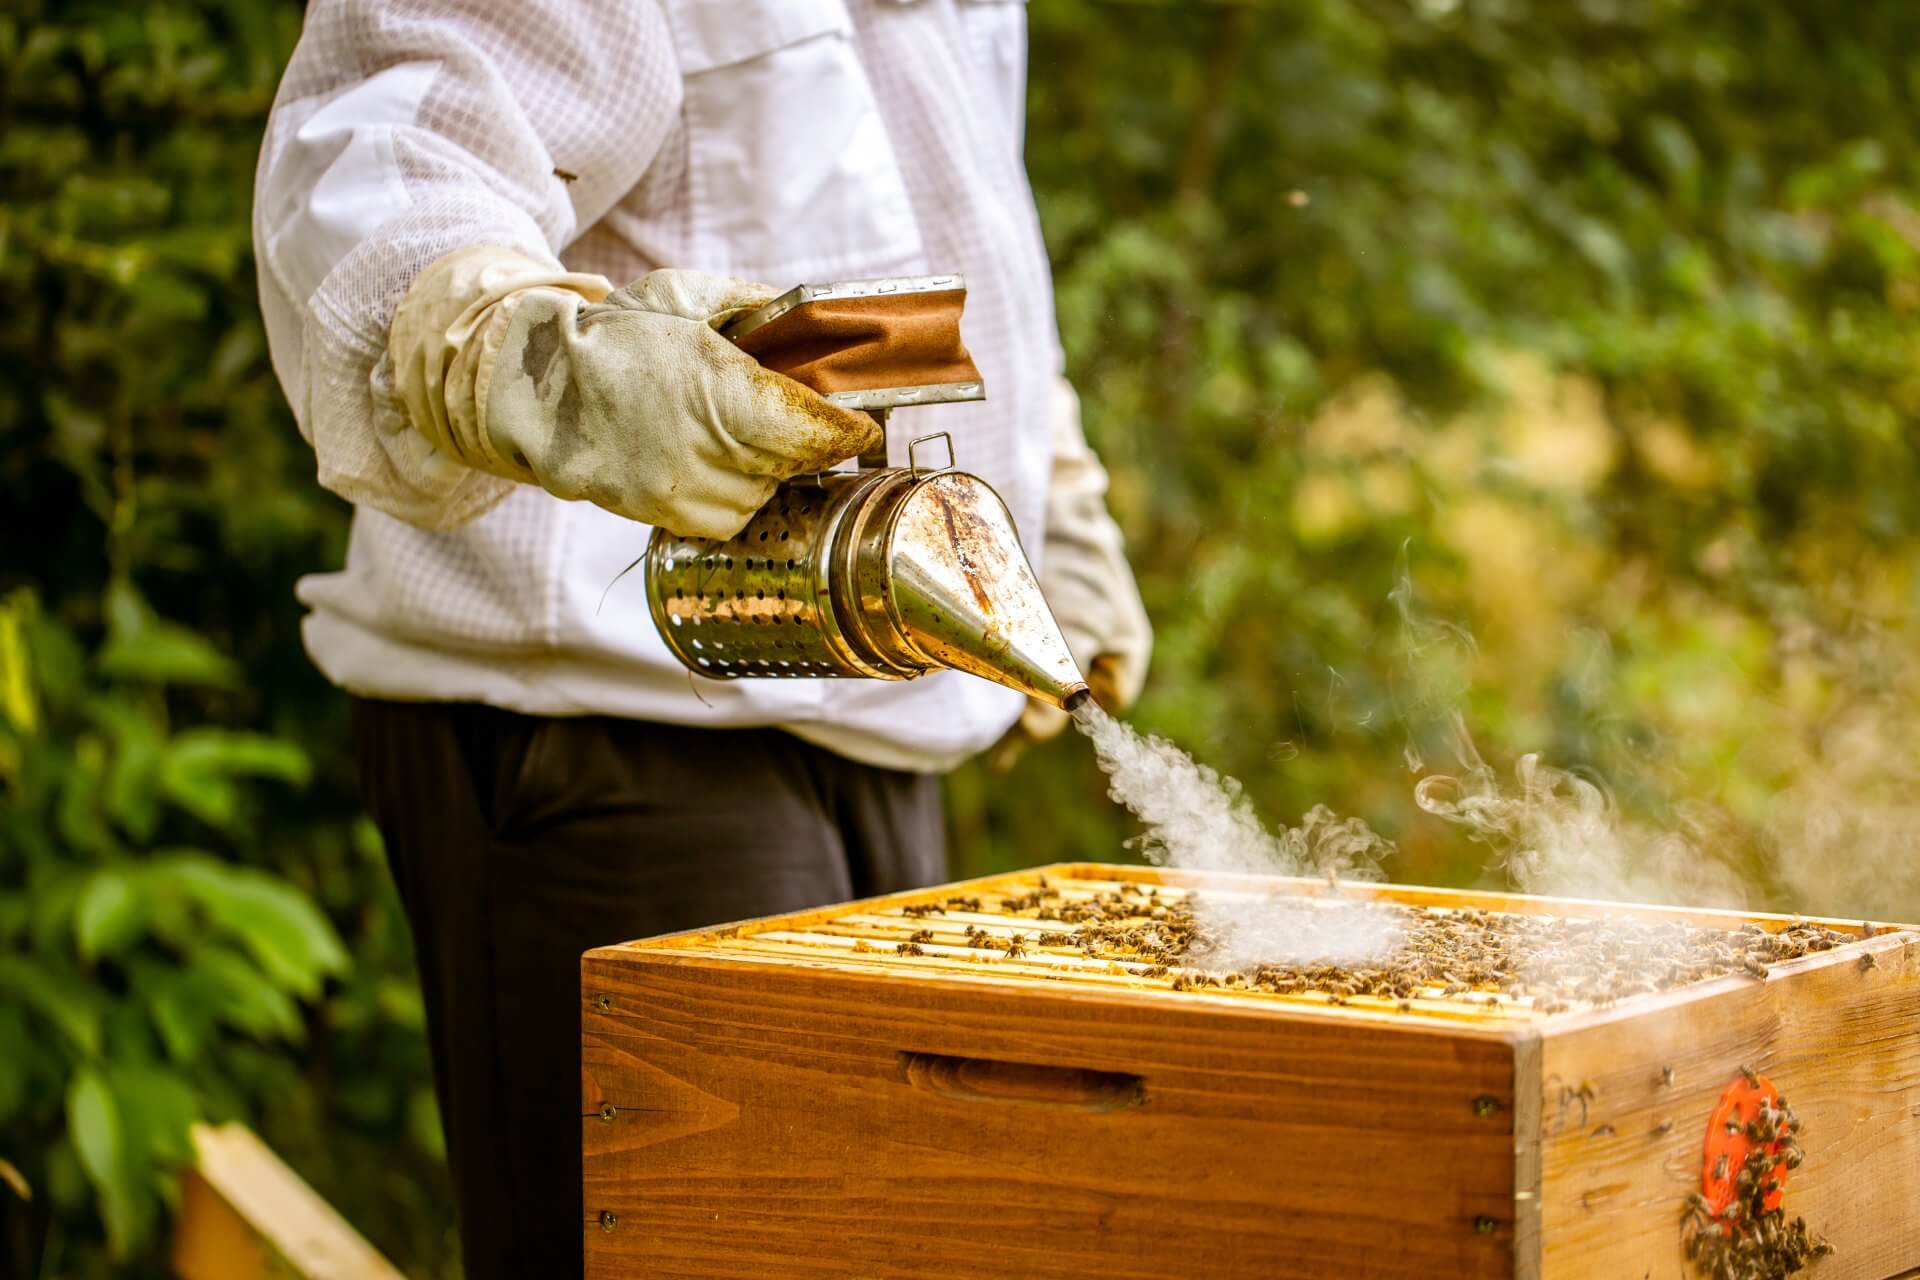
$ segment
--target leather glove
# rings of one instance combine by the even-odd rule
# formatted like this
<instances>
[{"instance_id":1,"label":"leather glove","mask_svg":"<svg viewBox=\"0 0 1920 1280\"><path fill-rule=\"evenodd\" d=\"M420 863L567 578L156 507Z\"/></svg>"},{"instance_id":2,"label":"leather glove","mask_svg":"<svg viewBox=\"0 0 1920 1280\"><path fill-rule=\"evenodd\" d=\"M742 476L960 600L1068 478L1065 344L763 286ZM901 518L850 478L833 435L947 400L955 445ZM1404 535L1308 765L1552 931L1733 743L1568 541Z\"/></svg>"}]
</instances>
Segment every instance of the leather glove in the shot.
<instances>
[{"instance_id":1,"label":"leather glove","mask_svg":"<svg viewBox=\"0 0 1920 1280\"><path fill-rule=\"evenodd\" d=\"M1108 473L1087 444L1081 426L1078 397L1063 377L1056 384L1053 412L1053 460L1039 578L1042 590L1098 705L1116 714L1128 709L1144 684L1152 643L1151 626L1126 557L1122 533L1105 506ZM989 766L1004 771L1028 746L1055 737L1068 724L1069 714L1047 703L1030 699L1019 720L989 753Z\"/></svg>"},{"instance_id":2,"label":"leather glove","mask_svg":"<svg viewBox=\"0 0 1920 1280\"><path fill-rule=\"evenodd\" d=\"M688 271L659 270L616 292L602 276L556 270L513 250L479 245L440 258L414 281L388 329L395 387L415 428L464 463L684 535L728 539L740 530L785 477L828 468L878 440L873 420L834 405L799 383L763 367L716 332L719 324L776 296L768 286Z\"/></svg>"}]
</instances>

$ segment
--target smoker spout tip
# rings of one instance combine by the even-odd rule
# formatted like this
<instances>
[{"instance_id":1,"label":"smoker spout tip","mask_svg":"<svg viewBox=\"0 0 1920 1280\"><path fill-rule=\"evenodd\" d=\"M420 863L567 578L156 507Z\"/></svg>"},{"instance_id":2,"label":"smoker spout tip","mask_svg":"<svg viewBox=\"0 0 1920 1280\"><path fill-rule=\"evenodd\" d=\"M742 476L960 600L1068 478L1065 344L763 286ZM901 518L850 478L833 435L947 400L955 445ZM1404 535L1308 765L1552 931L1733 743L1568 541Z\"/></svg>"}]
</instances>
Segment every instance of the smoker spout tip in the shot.
<instances>
[{"instance_id":1,"label":"smoker spout tip","mask_svg":"<svg viewBox=\"0 0 1920 1280\"><path fill-rule=\"evenodd\" d=\"M1063 709L1070 713L1075 712L1090 699L1091 695L1090 689L1084 683L1073 687L1067 692L1062 702Z\"/></svg>"}]
</instances>

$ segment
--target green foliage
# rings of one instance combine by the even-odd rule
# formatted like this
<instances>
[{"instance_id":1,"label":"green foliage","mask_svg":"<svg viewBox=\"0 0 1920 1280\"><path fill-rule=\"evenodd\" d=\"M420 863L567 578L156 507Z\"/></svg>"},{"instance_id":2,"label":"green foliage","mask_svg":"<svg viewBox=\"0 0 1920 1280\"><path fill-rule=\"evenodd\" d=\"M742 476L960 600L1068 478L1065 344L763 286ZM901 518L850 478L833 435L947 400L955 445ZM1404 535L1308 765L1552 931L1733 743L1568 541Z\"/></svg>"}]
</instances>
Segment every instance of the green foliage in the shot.
<instances>
[{"instance_id":1,"label":"green foliage","mask_svg":"<svg viewBox=\"0 0 1920 1280\"><path fill-rule=\"evenodd\" d=\"M1913 612L1920 498L1911 428L1920 407L1920 248L1915 131L1920 11L1893 0L1822 6L1800 0L1316 0L1264 5L1049 0L1033 6L1028 155L1056 268L1061 331L1158 629L1154 676L1135 718L1237 777L1275 821L1324 801L1400 842L1390 875L1441 884L1496 879L1481 851L1413 806L1413 774L1447 764L1456 713L1496 765L1533 749L1606 778L1629 815L1692 829L1747 872L1760 902L1917 915L1903 820L1920 802L1900 772L1920 718ZM415 1274L452 1272L451 1222L403 919L352 790L341 703L300 653L292 580L340 559L345 510L320 491L265 357L246 225L260 126L301 16L292 0L165 0L144 6L20 0L0 14L0 401L0 879L0 1149L37 1193L28 1205L0 1186L0 1271L68 1277L159 1273L156 1230L189 1119L243 1117L388 1253ZM951 785L956 872L1122 852L1130 828L1077 740L1031 751L1007 778L970 766Z\"/></svg>"},{"instance_id":2,"label":"green foliage","mask_svg":"<svg viewBox=\"0 0 1920 1280\"><path fill-rule=\"evenodd\" d=\"M1414 777L1455 763L1449 744L1456 710L1496 768L1531 750L1606 780L1628 816L1694 831L1763 904L1853 912L1920 910L1906 833L1916 793L1903 774L1920 718L1913 624L1920 503L1913 425L1920 408L1920 78L1912 62L1920 15L1911 5L1619 0L1604 4L1485 0L1169 5L1066 0L1033 7L1027 154L1054 260L1062 338L1158 630L1154 674L1134 718L1237 777L1272 821L1290 820L1317 802L1363 816L1401 845L1389 875L1434 883L1500 882L1487 854L1415 808ZM1031 752L1008 779L964 770L953 787L960 856L970 872L1065 856L1110 857L1129 832L1078 741Z\"/></svg>"},{"instance_id":3,"label":"green foliage","mask_svg":"<svg viewBox=\"0 0 1920 1280\"><path fill-rule=\"evenodd\" d=\"M84 1174L113 1258L128 1259L150 1243L160 1201L188 1150L187 1129L211 1099L233 1088L223 1061L230 1038L286 1045L304 1040L307 1027L296 1001L319 997L326 979L344 974L349 960L335 928L304 894L278 875L226 861L201 850L161 847L157 840L174 832L236 835L252 818L242 780L267 775L300 784L309 774L305 754L292 743L238 731L171 728L160 664L148 660L136 681L120 676L111 638L87 661L74 634L41 611L23 588L5 604L9 687L18 691L0 724L0 750L7 762L0 834L13 907L0 922L0 984L22 1012L8 1056L13 1077L0 1092L0 1124L29 1142L15 1163L44 1175L58 1209L84 1210L61 1166L72 1163ZM126 608L146 609L123 582L110 590ZM204 656L179 664L186 680L205 673Z\"/></svg>"},{"instance_id":4,"label":"green foliage","mask_svg":"<svg viewBox=\"0 0 1920 1280\"><path fill-rule=\"evenodd\" d=\"M450 1269L450 1218L403 917L351 788L341 704L300 653L293 578L340 557L345 509L321 491L266 358L248 239L252 172L265 112L301 19L296 4L188 0L154 5L16 5L0 13L0 356L0 501L10 530L0 547L0 1146L35 1194L29 1204L0 1186L0 1273L65 1277L163 1273L163 1214L192 1120L242 1118L382 1247L423 1274Z\"/></svg>"}]
</instances>

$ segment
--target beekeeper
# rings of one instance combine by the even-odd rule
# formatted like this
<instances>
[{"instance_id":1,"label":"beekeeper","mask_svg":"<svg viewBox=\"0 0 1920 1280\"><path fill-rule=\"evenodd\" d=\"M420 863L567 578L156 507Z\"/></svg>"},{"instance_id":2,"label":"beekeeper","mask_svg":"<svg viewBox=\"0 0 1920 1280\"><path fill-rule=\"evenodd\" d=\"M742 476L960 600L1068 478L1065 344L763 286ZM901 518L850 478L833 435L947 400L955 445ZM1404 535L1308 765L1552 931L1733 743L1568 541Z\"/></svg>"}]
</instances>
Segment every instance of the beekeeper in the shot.
<instances>
[{"instance_id":1,"label":"beekeeper","mask_svg":"<svg viewBox=\"0 0 1920 1280\"><path fill-rule=\"evenodd\" d=\"M957 458L1006 497L1074 653L1109 704L1129 702L1145 676L1149 631L1062 368L1046 260L1023 162L1024 6L1002 0L553 0L472 6L405 0L315 0L274 104L258 169L254 231L271 357L326 486L355 504L345 568L300 581L308 652L351 699L361 778L413 929L469 1277L577 1274L582 1222L578 1132L579 953L613 941L920 885L941 877L944 848L937 775L1002 737L1057 730L1061 716L985 681L946 672L914 681L693 681L657 640L636 577L607 588L645 546L650 524L713 538L734 534L785 476L827 468L868 444L873 424L766 370L718 336L714 325L796 283L960 271L970 285L963 332L990 389L986 402L910 409L915 432L949 431Z\"/></svg>"}]
</instances>

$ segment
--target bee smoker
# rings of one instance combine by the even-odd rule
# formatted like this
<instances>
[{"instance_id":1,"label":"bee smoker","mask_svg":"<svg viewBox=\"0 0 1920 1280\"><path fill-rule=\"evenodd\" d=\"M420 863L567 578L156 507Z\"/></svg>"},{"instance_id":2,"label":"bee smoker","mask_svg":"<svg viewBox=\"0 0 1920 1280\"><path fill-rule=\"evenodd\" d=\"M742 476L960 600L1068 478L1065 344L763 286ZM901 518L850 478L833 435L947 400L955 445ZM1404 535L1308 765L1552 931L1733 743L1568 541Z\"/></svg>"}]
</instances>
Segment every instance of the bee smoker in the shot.
<instances>
[{"instance_id":1,"label":"bee smoker","mask_svg":"<svg viewBox=\"0 0 1920 1280\"><path fill-rule=\"evenodd\" d=\"M1006 504L984 480L953 468L952 438L943 433L912 440L908 467L888 467L884 436L889 411L908 406L984 399L984 385L958 334L966 286L958 274L801 286L725 325L720 332L763 363L802 382L841 406L869 414L882 426L882 443L858 460L858 469L797 477L784 482L737 536L724 541L685 537L655 528L645 556L648 600L655 625L670 651L696 675L719 679L831 677L910 679L943 667L965 671L1071 710L1088 690L1026 558ZM945 443L944 465L923 467L920 454Z\"/></svg>"}]
</instances>

